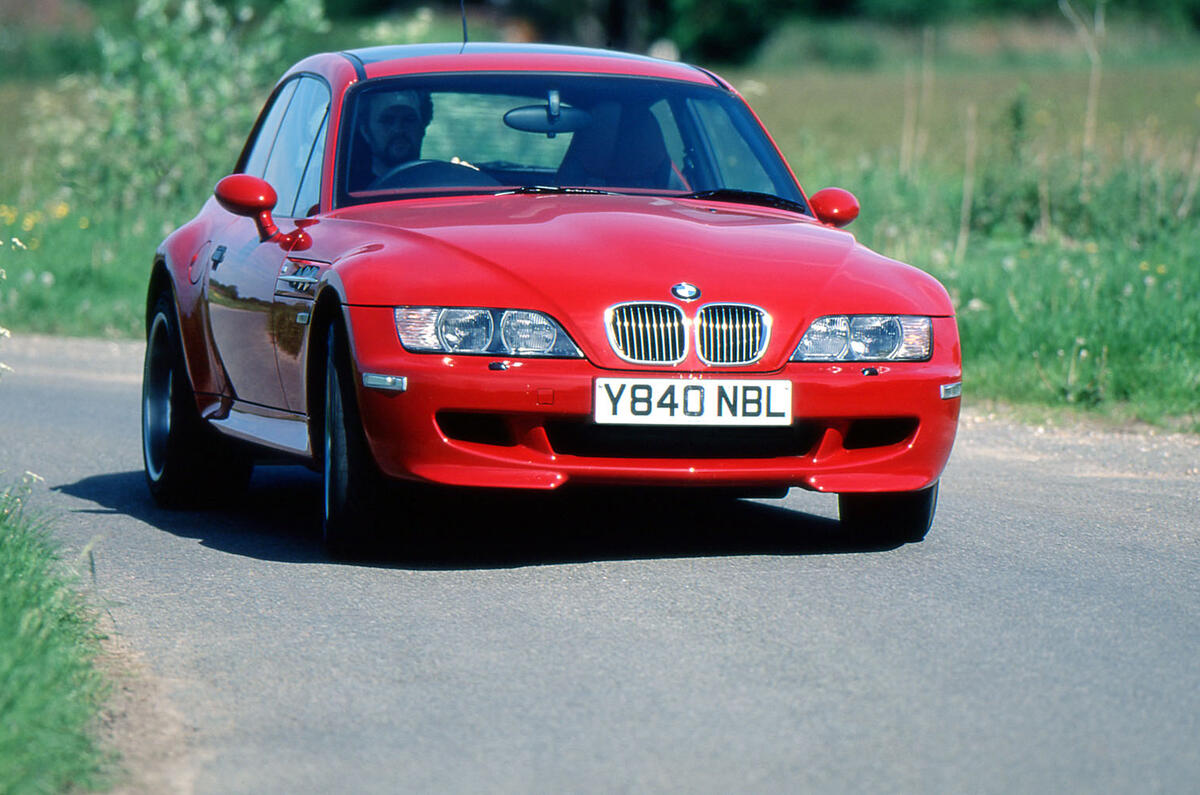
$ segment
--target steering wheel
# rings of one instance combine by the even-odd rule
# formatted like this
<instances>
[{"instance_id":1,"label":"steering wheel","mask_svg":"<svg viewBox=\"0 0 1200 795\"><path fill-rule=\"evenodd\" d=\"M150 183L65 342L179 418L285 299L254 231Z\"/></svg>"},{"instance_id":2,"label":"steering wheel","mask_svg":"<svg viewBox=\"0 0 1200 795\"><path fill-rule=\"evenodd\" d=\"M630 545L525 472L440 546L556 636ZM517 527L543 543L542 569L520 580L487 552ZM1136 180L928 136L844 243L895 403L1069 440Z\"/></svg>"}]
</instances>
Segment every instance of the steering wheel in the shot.
<instances>
[{"instance_id":1,"label":"steering wheel","mask_svg":"<svg viewBox=\"0 0 1200 795\"><path fill-rule=\"evenodd\" d=\"M501 183L484 172L464 164L432 159L420 159L397 165L376 179L368 186L368 190L422 187L497 186Z\"/></svg>"}]
</instances>

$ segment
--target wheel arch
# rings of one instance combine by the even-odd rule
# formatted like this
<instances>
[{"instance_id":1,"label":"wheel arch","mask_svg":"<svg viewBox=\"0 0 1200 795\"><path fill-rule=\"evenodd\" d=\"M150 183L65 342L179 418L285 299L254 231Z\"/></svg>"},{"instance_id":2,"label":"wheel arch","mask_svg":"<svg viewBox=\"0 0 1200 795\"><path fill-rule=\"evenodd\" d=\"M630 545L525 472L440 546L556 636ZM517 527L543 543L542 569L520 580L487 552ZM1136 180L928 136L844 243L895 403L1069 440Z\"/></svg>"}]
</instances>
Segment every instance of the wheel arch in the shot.
<instances>
[{"instance_id":1,"label":"wheel arch","mask_svg":"<svg viewBox=\"0 0 1200 795\"><path fill-rule=\"evenodd\" d=\"M187 261L177 256L178 252L173 250L168 239L155 254L146 295L146 323L148 332L155 305L160 295L169 294L174 314L173 319L188 381L197 402L197 407L203 415L224 396L232 396L224 369L214 347L204 299L204 282L190 283L188 276L188 269L179 263ZM197 255L204 249L202 244L197 250Z\"/></svg>"},{"instance_id":2,"label":"wheel arch","mask_svg":"<svg viewBox=\"0 0 1200 795\"><path fill-rule=\"evenodd\" d=\"M345 341L349 345L348 325L341 296L335 287L327 285L320 292L315 300L310 323L311 332L308 345L305 384L310 446L315 460L322 460L324 453L325 387L328 336L327 329L336 322L345 335Z\"/></svg>"},{"instance_id":3,"label":"wheel arch","mask_svg":"<svg viewBox=\"0 0 1200 795\"><path fill-rule=\"evenodd\" d=\"M145 321L146 331L148 336L153 314L160 295L165 292L170 294L172 304L175 308L175 319L178 329L178 305L175 287L165 260L162 255L157 255L153 263L146 296L145 313Z\"/></svg>"},{"instance_id":4,"label":"wheel arch","mask_svg":"<svg viewBox=\"0 0 1200 795\"><path fill-rule=\"evenodd\" d=\"M202 408L199 400L192 349L185 338L183 318L180 305L180 298L174 278L164 256L160 253L155 258L147 290L145 323L148 342L154 312L161 296L166 295L173 314L172 320L175 337L174 342L178 347L183 363L183 371L199 412Z\"/></svg>"}]
</instances>

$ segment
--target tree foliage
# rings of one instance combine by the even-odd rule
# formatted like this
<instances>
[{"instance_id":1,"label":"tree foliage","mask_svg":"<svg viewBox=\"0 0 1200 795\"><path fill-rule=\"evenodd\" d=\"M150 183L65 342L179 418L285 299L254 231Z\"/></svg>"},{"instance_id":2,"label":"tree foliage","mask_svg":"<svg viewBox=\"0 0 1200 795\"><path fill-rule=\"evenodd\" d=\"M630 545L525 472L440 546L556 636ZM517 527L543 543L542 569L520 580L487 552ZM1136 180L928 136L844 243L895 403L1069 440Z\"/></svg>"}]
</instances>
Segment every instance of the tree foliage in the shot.
<instances>
[{"instance_id":1,"label":"tree foliage","mask_svg":"<svg viewBox=\"0 0 1200 795\"><path fill-rule=\"evenodd\" d=\"M196 198L210 191L215 178L231 168L268 90L295 54L288 49L293 40L328 28L321 0L284 0L261 18L247 8L234 13L212 0L140 0L131 26L122 30L99 29L101 64L99 73L64 78L53 90L38 92L33 117L40 120L33 138L55 154L63 185L83 203L127 209L135 205Z\"/></svg>"}]
</instances>

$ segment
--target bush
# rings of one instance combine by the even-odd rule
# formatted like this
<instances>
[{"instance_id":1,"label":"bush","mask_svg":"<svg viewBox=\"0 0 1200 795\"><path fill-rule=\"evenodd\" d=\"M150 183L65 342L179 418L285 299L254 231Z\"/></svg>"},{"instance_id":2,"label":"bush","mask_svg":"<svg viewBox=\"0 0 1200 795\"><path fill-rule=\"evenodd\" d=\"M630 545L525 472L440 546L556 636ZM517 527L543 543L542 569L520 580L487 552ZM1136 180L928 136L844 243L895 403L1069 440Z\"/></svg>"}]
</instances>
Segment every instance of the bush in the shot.
<instances>
[{"instance_id":1,"label":"bush","mask_svg":"<svg viewBox=\"0 0 1200 795\"><path fill-rule=\"evenodd\" d=\"M134 18L98 34L103 60L97 74L68 77L32 92L25 86L0 86L0 98L17 110L0 120L9 123L10 152L21 153L0 170L0 267L7 267L8 281L0 284L0 314L11 327L60 334L136 337L144 325L144 283L154 248L165 235L196 212L218 179L229 173L270 89L286 67L313 51L347 46L330 37L320 0L287 0L260 17L248 11L233 15L215 0L139 0ZM387 17L340 31L336 36L363 44L399 43L434 36L432 15L426 11L403 17Z\"/></svg>"},{"instance_id":2,"label":"bush","mask_svg":"<svg viewBox=\"0 0 1200 795\"><path fill-rule=\"evenodd\" d=\"M912 25L925 23L946 18L955 12L961 13L973 6L979 7L980 3L973 3L969 0L860 0L858 11L865 16L877 21ZM992 2L988 7L995 7Z\"/></svg>"},{"instance_id":3,"label":"bush","mask_svg":"<svg viewBox=\"0 0 1200 795\"><path fill-rule=\"evenodd\" d=\"M0 79L27 78L40 79L74 72L95 70L99 62L99 50L93 37L76 29L46 30L31 29L13 25L4 25L0 30Z\"/></svg>"},{"instance_id":4,"label":"bush","mask_svg":"<svg viewBox=\"0 0 1200 795\"><path fill-rule=\"evenodd\" d=\"M192 203L209 192L216 177L229 172L272 83L295 55L286 48L292 40L327 29L321 0L285 0L259 20L246 8L234 15L211 0L140 0L131 28L121 33L100 29L101 66L98 74L63 78L54 91L40 91L35 98L33 138L55 155L63 186L89 206L127 210L136 206L171 204L184 200Z\"/></svg>"},{"instance_id":5,"label":"bush","mask_svg":"<svg viewBox=\"0 0 1200 795\"><path fill-rule=\"evenodd\" d=\"M896 29L878 27L864 23L807 20L792 18L770 33L757 52L754 60L756 67L771 71L795 70L815 66L849 70L871 70L887 63L910 59L914 47L907 32Z\"/></svg>"},{"instance_id":6,"label":"bush","mask_svg":"<svg viewBox=\"0 0 1200 795\"><path fill-rule=\"evenodd\" d=\"M781 4L770 0L672 0L670 4L672 22L667 33L679 46L684 55L690 59L714 60L721 62L738 62L750 56L777 19Z\"/></svg>"}]
</instances>

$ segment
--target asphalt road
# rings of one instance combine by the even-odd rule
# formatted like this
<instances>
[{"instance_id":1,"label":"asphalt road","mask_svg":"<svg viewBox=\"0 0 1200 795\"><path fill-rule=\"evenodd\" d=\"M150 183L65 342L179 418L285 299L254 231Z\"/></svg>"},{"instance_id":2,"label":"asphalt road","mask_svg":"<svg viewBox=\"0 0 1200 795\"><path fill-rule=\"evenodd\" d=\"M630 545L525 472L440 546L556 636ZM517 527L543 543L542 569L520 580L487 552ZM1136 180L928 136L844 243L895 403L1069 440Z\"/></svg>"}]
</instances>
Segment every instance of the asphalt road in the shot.
<instances>
[{"instance_id":1,"label":"asphalt road","mask_svg":"<svg viewBox=\"0 0 1200 795\"><path fill-rule=\"evenodd\" d=\"M1200 438L1026 426L969 412L943 483L938 521L926 542L889 550L864 549L839 536L834 498L795 491L785 500L710 506L666 505L635 495L599 500L558 496L497 499L457 492L393 518L400 525L420 513L444 526L408 560L382 550L378 559L355 565L326 562L318 538L319 480L302 468L260 468L246 503L231 509L179 513L157 510L144 487L139 444L140 346L37 338L3 342L0 357L18 370L0 380L0 469L10 481L28 468L46 479L34 502L53 513L68 560L90 545L96 573L83 572L126 644L141 653L186 725L183 786L202 792L578 791L1049 792L1196 792L1200 776Z\"/></svg>"}]
</instances>

